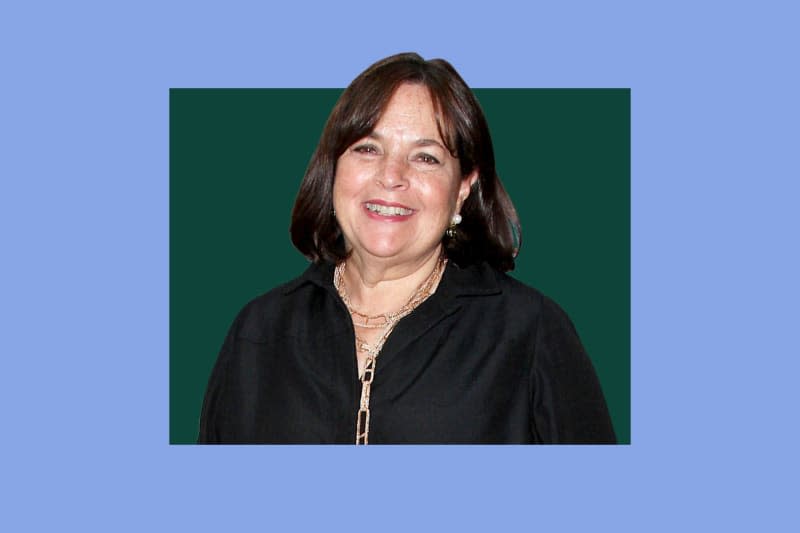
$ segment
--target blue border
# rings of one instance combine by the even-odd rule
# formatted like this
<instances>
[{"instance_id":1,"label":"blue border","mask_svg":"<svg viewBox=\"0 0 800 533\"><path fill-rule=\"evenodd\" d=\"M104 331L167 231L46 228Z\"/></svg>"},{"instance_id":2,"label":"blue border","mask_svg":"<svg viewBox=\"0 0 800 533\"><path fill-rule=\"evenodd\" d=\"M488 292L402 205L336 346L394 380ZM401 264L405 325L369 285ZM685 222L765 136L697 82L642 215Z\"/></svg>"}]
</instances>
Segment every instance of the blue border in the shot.
<instances>
[{"instance_id":1,"label":"blue border","mask_svg":"<svg viewBox=\"0 0 800 533\"><path fill-rule=\"evenodd\" d=\"M548 7L524 7L498 0L478 9L410 2L399 5L332 2L326 7L229 2L217 9L199 2L113 6L96 1L3 7L0 21L5 73L2 89L0 218L5 252L2 291L3 370L2 377L4 524L19 530L235 530L247 527L369 527L393 530L432 528L491 530L516 526L564 530L791 530L797 435L797 342L789 335L798 325L798 95L793 68L800 45L790 2L762 2L752 7L672 2L655 8L632 2L568 2ZM340 87L380 56L408 49L449 59L473 87L632 87L632 446L623 447L389 447L357 450L347 447L172 448L168 444L168 88L173 87Z\"/></svg>"}]
</instances>

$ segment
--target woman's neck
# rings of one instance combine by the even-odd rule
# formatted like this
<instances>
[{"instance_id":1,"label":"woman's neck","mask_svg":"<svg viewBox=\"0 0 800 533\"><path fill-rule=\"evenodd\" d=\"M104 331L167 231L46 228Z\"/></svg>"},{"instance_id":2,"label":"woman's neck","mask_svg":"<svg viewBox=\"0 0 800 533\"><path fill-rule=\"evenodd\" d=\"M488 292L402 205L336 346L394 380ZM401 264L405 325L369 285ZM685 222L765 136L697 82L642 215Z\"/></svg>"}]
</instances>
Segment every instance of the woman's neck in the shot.
<instances>
[{"instance_id":1,"label":"woman's neck","mask_svg":"<svg viewBox=\"0 0 800 533\"><path fill-rule=\"evenodd\" d=\"M396 264L364 257L354 252L347 260L343 278L350 301L354 308L365 314L372 315L392 313L403 307L436 268L441 254L441 247L437 247L432 253L415 261Z\"/></svg>"}]
</instances>

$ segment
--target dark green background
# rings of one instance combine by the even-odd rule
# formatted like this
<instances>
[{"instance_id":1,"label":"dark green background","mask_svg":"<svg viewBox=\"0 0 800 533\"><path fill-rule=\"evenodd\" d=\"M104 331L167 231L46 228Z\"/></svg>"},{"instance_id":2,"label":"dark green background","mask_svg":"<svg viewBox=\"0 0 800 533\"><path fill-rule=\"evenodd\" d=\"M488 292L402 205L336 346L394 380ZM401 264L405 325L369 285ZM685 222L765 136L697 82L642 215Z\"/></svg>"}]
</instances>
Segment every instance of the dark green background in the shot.
<instances>
[{"instance_id":1,"label":"dark green background","mask_svg":"<svg viewBox=\"0 0 800 533\"><path fill-rule=\"evenodd\" d=\"M227 329L242 306L254 297L302 273L308 262L291 245L288 230L291 209L302 176L328 115L342 89L229 90L174 89L170 91L170 443L195 443L205 385ZM626 89L475 89L489 122L495 148L498 172L518 210L523 230L523 246L513 275L556 300L572 318L601 378L619 441L630 443L630 91Z\"/></svg>"}]
</instances>

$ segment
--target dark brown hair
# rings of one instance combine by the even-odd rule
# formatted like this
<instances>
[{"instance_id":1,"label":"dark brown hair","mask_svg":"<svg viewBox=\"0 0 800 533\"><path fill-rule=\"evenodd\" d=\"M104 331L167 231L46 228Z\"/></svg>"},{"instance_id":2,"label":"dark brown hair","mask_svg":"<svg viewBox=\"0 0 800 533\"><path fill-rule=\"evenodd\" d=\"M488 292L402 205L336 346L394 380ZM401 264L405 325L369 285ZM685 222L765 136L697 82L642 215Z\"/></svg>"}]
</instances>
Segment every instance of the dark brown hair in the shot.
<instances>
[{"instance_id":1,"label":"dark brown hair","mask_svg":"<svg viewBox=\"0 0 800 533\"><path fill-rule=\"evenodd\" d=\"M514 261L522 242L521 229L515 209L496 173L493 148L487 123L477 99L458 73L447 61L440 59L426 60L414 53L404 53L389 57L375 63L357 77L343 93L332 111L304 176L293 210L290 230L292 241L299 251L314 262L326 261L336 263L348 257L342 232L332 212L332 193L337 161L350 145L372 132L395 90L404 83L419 84L428 88L433 104L440 135L451 155L459 160L462 179L477 169L478 177L461 209L462 221L457 227L454 238L443 235L444 250L449 259L461 267L485 261L500 271L514 270Z\"/></svg>"}]
</instances>

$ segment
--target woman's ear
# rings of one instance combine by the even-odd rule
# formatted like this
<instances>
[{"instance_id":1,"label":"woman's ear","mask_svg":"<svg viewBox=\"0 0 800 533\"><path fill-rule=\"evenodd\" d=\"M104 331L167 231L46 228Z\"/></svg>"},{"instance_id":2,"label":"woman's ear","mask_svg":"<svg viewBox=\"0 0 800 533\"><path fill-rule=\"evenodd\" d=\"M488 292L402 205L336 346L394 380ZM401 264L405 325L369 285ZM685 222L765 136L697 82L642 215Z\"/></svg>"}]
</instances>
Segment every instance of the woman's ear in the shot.
<instances>
[{"instance_id":1,"label":"woman's ear","mask_svg":"<svg viewBox=\"0 0 800 533\"><path fill-rule=\"evenodd\" d=\"M476 182L478 178L478 170L476 169L471 173L463 178L460 184L456 212L459 212L464 202L468 197L471 191L473 186Z\"/></svg>"}]
</instances>

